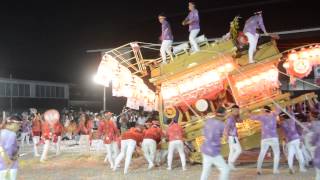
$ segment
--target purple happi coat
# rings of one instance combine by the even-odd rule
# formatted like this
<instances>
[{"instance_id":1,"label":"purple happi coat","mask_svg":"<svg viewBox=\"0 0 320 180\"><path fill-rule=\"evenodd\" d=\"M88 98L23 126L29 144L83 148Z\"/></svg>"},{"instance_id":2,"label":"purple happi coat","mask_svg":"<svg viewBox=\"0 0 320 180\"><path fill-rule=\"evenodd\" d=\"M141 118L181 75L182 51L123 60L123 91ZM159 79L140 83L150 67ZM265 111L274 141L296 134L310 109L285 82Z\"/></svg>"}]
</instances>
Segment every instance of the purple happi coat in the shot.
<instances>
[{"instance_id":1,"label":"purple happi coat","mask_svg":"<svg viewBox=\"0 0 320 180\"><path fill-rule=\"evenodd\" d=\"M205 137L203 145L201 147L201 152L205 154L213 157L218 155L220 154L221 146L221 138L223 135L224 128L224 124L222 121L212 118L211 118L207 120L205 125L204 128L204 137Z\"/></svg>"},{"instance_id":2,"label":"purple happi coat","mask_svg":"<svg viewBox=\"0 0 320 180\"><path fill-rule=\"evenodd\" d=\"M311 141L311 144L316 147L314 155L313 163L316 168L320 169L320 121L316 121L312 123L312 127L311 130L313 133Z\"/></svg>"},{"instance_id":3,"label":"purple happi coat","mask_svg":"<svg viewBox=\"0 0 320 180\"><path fill-rule=\"evenodd\" d=\"M1 131L0 129L0 144L6 153L9 157L9 158L13 158L16 153L17 153L19 148L18 147L16 133L12 131L6 129L2 129ZM16 159L10 167L6 167L6 166L1 156L0 159L0 171L8 169L17 169L18 167L18 162Z\"/></svg>"}]
</instances>

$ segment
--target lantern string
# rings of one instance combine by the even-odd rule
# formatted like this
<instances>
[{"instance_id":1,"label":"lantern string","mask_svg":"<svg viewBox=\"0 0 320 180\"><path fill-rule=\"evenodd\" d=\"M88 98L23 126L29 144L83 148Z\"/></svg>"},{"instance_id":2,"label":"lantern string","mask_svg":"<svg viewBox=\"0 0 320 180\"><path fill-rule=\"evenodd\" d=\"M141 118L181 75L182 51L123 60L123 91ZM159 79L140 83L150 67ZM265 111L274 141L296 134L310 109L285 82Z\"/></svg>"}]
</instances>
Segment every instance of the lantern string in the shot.
<instances>
[{"instance_id":1,"label":"lantern string","mask_svg":"<svg viewBox=\"0 0 320 180\"><path fill-rule=\"evenodd\" d=\"M312 46L315 46L320 45L319 43L310 43L312 44L307 44L296 47L283 51L281 54L284 54L289 52L293 50L304 48Z\"/></svg>"}]
</instances>

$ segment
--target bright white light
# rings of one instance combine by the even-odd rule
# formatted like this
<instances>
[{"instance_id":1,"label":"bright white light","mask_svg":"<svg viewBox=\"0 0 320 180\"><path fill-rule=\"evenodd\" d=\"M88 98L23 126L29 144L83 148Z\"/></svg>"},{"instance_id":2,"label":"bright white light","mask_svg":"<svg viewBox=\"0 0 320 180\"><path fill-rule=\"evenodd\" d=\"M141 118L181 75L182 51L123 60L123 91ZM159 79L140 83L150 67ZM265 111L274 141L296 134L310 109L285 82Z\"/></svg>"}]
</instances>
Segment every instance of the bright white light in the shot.
<instances>
[{"instance_id":1,"label":"bright white light","mask_svg":"<svg viewBox=\"0 0 320 180\"><path fill-rule=\"evenodd\" d=\"M234 67L232 63L228 63L225 65L225 69L228 73L229 72L233 71Z\"/></svg>"},{"instance_id":2,"label":"bright white light","mask_svg":"<svg viewBox=\"0 0 320 180\"><path fill-rule=\"evenodd\" d=\"M284 68L287 69L288 69L290 65L289 64L288 62L285 62L283 65Z\"/></svg>"},{"instance_id":3,"label":"bright white light","mask_svg":"<svg viewBox=\"0 0 320 180\"><path fill-rule=\"evenodd\" d=\"M294 61L298 60L299 58L298 54L294 52L293 52L289 54L289 57L288 55L289 60Z\"/></svg>"}]
</instances>

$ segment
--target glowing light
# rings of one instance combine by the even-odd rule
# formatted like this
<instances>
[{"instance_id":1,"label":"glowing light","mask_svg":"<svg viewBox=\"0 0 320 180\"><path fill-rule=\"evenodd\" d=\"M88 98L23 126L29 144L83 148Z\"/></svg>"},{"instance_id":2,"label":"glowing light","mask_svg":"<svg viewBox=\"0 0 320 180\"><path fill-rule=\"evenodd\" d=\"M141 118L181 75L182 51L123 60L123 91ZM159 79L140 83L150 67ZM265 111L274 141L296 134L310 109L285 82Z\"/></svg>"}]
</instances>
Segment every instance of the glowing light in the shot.
<instances>
[{"instance_id":1,"label":"glowing light","mask_svg":"<svg viewBox=\"0 0 320 180\"><path fill-rule=\"evenodd\" d=\"M251 79L254 83L258 83L261 79L260 80L260 76L256 75L257 76L253 76Z\"/></svg>"},{"instance_id":2,"label":"glowing light","mask_svg":"<svg viewBox=\"0 0 320 180\"><path fill-rule=\"evenodd\" d=\"M247 79L243 81L244 85L244 86L248 86L252 84L252 81L249 79Z\"/></svg>"},{"instance_id":3,"label":"glowing light","mask_svg":"<svg viewBox=\"0 0 320 180\"><path fill-rule=\"evenodd\" d=\"M299 59L299 58L298 54L294 52L292 53L290 53L288 57L290 59L288 60L295 61Z\"/></svg>"},{"instance_id":4,"label":"glowing light","mask_svg":"<svg viewBox=\"0 0 320 180\"><path fill-rule=\"evenodd\" d=\"M305 49L303 49L303 50L299 52L299 58L302 59L308 59L310 56L307 50Z\"/></svg>"},{"instance_id":5,"label":"glowing light","mask_svg":"<svg viewBox=\"0 0 320 180\"><path fill-rule=\"evenodd\" d=\"M288 62L285 62L283 65L284 68L287 69L288 69L290 65L289 64Z\"/></svg>"},{"instance_id":6,"label":"glowing light","mask_svg":"<svg viewBox=\"0 0 320 180\"><path fill-rule=\"evenodd\" d=\"M215 71L209 71L210 78L212 82L215 82L220 81L220 75Z\"/></svg>"},{"instance_id":7,"label":"glowing light","mask_svg":"<svg viewBox=\"0 0 320 180\"><path fill-rule=\"evenodd\" d=\"M234 70L234 67L232 63L227 63L225 66L225 70L228 72L230 72Z\"/></svg>"},{"instance_id":8,"label":"glowing light","mask_svg":"<svg viewBox=\"0 0 320 180\"><path fill-rule=\"evenodd\" d=\"M268 75L267 74L267 79L270 81L278 81L278 71L276 69L272 69L268 71L267 73Z\"/></svg>"},{"instance_id":9,"label":"glowing light","mask_svg":"<svg viewBox=\"0 0 320 180\"><path fill-rule=\"evenodd\" d=\"M223 66L221 66L217 68L217 71L221 73L224 73L225 71L225 67Z\"/></svg>"},{"instance_id":10,"label":"glowing light","mask_svg":"<svg viewBox=\"0 0 320 180\"><path fill-rule=\"evenodd\" d=\"M178 95L178 92L176 88L174 87L164 87L162 90L162 94L164 99L169 99Z\"/></svg>"},{"instance_id":11,"label":"glowing light","mask_svg":"<svg viewBox=\"0 0 320 180\"><path fill-rule=\"evenodd\" d=\"M310 70L311 66L310 61L305 59L301 59L303 60L294 61L293 64L293 70L298 73L303 74L307 73Z\"/></svg>"},{"instance_id":12,"label":"glowing light","mask_svg":"<svg viewBox=\"0 0 320 180\"><path fill-rule=\"evenodd\" d=\"M245 86L243 82L241 81L237 82L236 85L237 89L240 89L244 87Z\"/></svg>"}]
</instances>

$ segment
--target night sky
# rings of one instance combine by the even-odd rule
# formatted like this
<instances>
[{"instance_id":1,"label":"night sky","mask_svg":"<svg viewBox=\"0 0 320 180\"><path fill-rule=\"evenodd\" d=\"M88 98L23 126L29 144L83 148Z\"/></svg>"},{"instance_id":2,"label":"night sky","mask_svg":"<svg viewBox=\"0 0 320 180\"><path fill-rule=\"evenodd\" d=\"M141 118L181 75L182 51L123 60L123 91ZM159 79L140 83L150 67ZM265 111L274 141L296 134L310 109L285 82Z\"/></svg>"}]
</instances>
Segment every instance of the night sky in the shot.
<instances>
[{"instance_id":1,"label":"night sky","mask_svg":"<svg viewBox=\"0 0 320 180\"><path fill-rule=\"evenodd\" d=\"M105 48L113 48L134 40L157 43L160 32L160 25L157 20L157 15L162 12L168 14L176 41L187 40L188 34L187 28L180 26L181 22L187 14L187 0L164 0L160 1L154 0L134 0L123 1L101 0L79 1L66 0L62 1L22 1L2 2L0 6L0 77L9 77L10 72L16 78L88 84L100 63L99 54L87 54L85 50ZM197 0L197 5L200 12L202 31L208 37L216 37L221 36L227 32L229 22L237 15L247 18L256 10L264 10L264 19L267 31L276 31L315 27L320 27L320 19L319 6L316 5L316 1L268 0ZM306 36L297 35L285 37L279 42L279 46L285 48L310 42L320 42L320 31Z\"/></svg>"}]
</instances>

